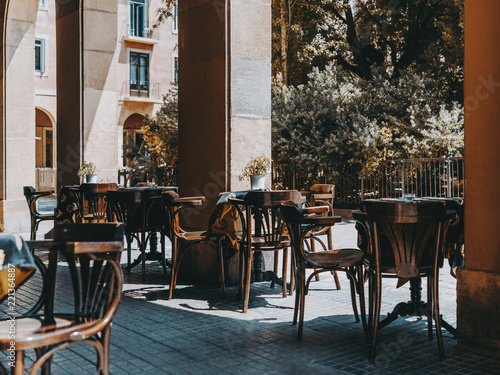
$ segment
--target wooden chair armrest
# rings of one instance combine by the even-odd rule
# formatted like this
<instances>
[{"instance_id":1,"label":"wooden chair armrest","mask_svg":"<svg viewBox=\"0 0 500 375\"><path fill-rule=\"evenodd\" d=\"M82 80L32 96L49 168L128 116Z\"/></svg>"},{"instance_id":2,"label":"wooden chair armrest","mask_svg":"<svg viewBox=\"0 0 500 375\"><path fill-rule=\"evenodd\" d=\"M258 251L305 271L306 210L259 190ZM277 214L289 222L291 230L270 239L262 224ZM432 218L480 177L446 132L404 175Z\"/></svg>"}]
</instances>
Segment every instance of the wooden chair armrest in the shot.
<instances>
[{"instance_id":1,"label":"wooden chair armrest","mask_svg":"<svg viewBox=\"0 0 500 375\"><path fill-rule=\"evenodd\" d=\"M342 222L342 218L339 216L325 216L327 217L319 216L315 216L311 217L304 217L301 221L302 224L307 224L321 226L333 226L334 224Z\"/></svg>"},{"instance_id":2,"label":"wooden chair armrest","mask_svg":"<svg viewBox=\"0 0 500 375\"><path fill-rule=\"evenodd\" d=\"M307 207L302 209L302 212L308 215L311 214L319 214L324 213L329 211L329 207L327 206L314 206L312 207Z\"/></svg>"},{"instance_id":3,"label":"wooden chair armrest","mask_svg":"<svg viewBox=\"0 0 500 375\"><path fill-rule=\"evenodd\" d=\"M195 196L191 197L183 197L175 198L175 202L195 201L205 201L205 197L203 196Z\"/></svg>"},{"instance_id":4,"label":"wooden chair armrest","mask_svg":"<svg viewBox=\"0 0 500 375\"><path fill-rule=\"evenodd\" d=\"M229 199L228 197L228 202L231 203L236 204L245 205L244 199L234 197L230 197Z\"/></svg>"}]
</instances>

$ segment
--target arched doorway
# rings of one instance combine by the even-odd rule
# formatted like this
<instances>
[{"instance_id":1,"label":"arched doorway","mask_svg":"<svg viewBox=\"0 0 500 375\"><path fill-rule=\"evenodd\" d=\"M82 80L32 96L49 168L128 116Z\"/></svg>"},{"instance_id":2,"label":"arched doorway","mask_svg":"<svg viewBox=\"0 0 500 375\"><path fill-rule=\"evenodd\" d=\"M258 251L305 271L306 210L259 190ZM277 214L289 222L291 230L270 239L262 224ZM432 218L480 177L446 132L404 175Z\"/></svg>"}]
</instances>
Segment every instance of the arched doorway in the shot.
<instances>
[{"instance_id":1,"label":"arched doorway","mask_svg":"<svg viewBox=\"0 0 500 375\"><path fill-rule=\"evenodd\" d=\"M54 119L48 112L40 108L35 108L35 122L36 128L35 135L36 153L35 168L55 168L55 156Z\"/></svg>"},{"instance_id":2,"label":"arched doorway","mask_svg":"<svg viewBox=\"0 0 500 375\"><path fill-rule=\"evenodd\" d=\"M133 162L134 158L133 154L140 152L144 146L143 144L144 142L143 134L141 129L145 118L144 116L138 113L134 113L127 118L124 123L123 128L123 167L129 167Z\"/></svg>"}]
</instances>

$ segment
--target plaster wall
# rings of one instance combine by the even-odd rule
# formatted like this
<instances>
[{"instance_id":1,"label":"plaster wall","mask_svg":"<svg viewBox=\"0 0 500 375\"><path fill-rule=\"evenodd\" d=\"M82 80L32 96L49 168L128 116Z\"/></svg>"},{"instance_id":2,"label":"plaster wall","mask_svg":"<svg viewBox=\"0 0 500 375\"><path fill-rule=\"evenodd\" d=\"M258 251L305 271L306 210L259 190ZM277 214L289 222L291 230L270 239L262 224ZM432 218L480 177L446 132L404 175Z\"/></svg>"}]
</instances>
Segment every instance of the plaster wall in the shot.
<instances>
[{"instance_id":1,"label":"plaster wall","mask_svg":"<svg viewBox=\"0 0 500 375\"><path fill-rule=\"evenodd\" d=\"M3 97L3 154L2 197L1 208L6 231L20 231L25 228L29 218L25 216L26 204L23 194L22 185L34 185L35 133L34 125L35 119L33 71L34 71L34 51L33 44L35 33L35 24L38 6L38 0L24 0L26 1L10 2L8 9L8 17L3 21L7 23L4 28L5 32L4 60L5 68L3 79L5 97Z\"/></svg>"},{"instance_id":2,"label":"plaster wall","mask_svg":"<svg viewBox=\"0 0 500 375\"><path fill-rule=\"evenodd\" d=\"M459 334L459 343L469 345L484 345L500 348L500 260L500 233L498 229L498 213L500 209L500 171L498 164L500 157L500 50L496 47L500 38L500 25L497 18L500 13L500 2L493 0L483 0L480 7L474 0L465 0L465 82L464 86L465 102L465 157L466 175L465 238L466 259L465 268L458 273L457 299L458 307L457 322Z\"/></svg>"},{"instance_id":3,"label":"plaster wall","mask_svg":"<svg viewBox=\"0 0 500 375\"><path fill-rule=\"evenodd\" d=\"M179 3L179 59L180 63L179 78L179 191L181 196L202 195L206 197L205 205L190 214L189 225L205 229L221 191L249 189L249 182L237 180L241 169L252 155L264 154L271 157L271 2L251 0L214 1L210 0L187 0ZM208 271L217 269L214 252L200 246L188 253L183 262L185 272L192 278L217 281L216 275ZM226 280L235 280L236 256L226 260L228 267Z\"/></svg>"}]
</instances>

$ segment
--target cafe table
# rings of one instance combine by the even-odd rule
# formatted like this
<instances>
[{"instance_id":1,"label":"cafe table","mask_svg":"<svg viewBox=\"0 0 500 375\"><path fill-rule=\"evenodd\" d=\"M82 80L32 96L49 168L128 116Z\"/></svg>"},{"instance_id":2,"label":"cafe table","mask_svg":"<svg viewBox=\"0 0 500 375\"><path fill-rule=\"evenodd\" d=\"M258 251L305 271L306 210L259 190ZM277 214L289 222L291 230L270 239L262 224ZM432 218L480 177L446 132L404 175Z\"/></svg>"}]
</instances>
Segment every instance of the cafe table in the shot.
<instances>
[{"instance_id":1,"label":"cafe table","mask_svg":"<svg viewBox=\"0 0 500 375\"><path fill-rule=\"evenodd\" d=\"M161 204L161 193L168 191L177 191L177 187L173 186L152 186L142 187L138 187L120 188L115 191L108 192L107 199L110 206L110 212L111 216L108 220L124 222L125 228L125 232L127 243L128 264L125 270L127 271L139 264L142 264L142 277L146 278L146 271L145 264L147 260L158 260L166 271L167 262L165 258L165 246L163 232L164 231L166 215ZM140 252L140 254L132 263L130 258L131 250L131 243L135 237L137 241ZM157 250L157 233L161 233L161 254ZM147 244L150 243L150 251L146 252Z\"/></svg>"},{"instance_id":2,"label":"cafe table","mask_svg":"<svg viewBox=\"0 0 500 375\"><path fill-rule=\"evenodd\" d=\"M421 277L410 278L410 301L398 303L391 313L384 320L379 323L379 329L383 328L398 318L398 316L421 316L427 314L427 304L421 300ZM368 207L375 202L384 202L397 204L403 202L412 202L424 204L427 202L441 202L445 205L447 210L451 209L456 210L457 206L463 207L463 198L435 198L431 197L415 198L390 198L366 199L361 202L361 211L366 212ZM457 228L452 241L458 241L463 240L463 209L457 211L457 217L452 223L449 228L453 228L454 225ZM368 235L361 225L356 224L358 232L358 245L362 251L367 251L368 243ZM441 325L455 336L457 330L441 318ZM398 287L402 286L407 280L398 280ZM365 228L369 226L367 223L364 223ZM447 240L447 244L450 244L450 240ZM461 222L461 226L457 225Z\"/></svg>"}]
</instances>

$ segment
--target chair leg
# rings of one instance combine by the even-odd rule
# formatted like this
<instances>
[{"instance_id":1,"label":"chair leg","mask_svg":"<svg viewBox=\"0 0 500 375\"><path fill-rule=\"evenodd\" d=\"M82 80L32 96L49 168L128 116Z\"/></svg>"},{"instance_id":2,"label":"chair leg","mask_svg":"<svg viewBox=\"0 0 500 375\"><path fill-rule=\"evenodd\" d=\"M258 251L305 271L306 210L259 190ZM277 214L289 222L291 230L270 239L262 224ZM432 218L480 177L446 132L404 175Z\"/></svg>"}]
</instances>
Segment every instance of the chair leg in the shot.
<instances>
[{"instance_id":1,"label":"chair leg","mask_svg":"<svg viewBox=\"0 0 500 375\"><path fill-rule=\"evenodd\" d=\"M295 269L295 260L293 254L293 248L291 251L290 271L290 284L289 295L292 296L294 291L295 285L295 280L296 276Z\"/></svg>"},{"instance_id":2,"label":"chair leg","mask_svg":"<svg viewBox=\"0 0 500 375\"><path fill-rule=\"evenodd\" d=\"M249 296L251 277L251 268L253 253L251 249L247 249L246 256L245 284L244 299L242 313L247 313L248 310Z\"/></svg>"},{"instance_id":3,"label":"chair leg","mask_svg":"<svg viewBox=\"0 0 500 375\"><path fill-rule=\"evenodd\" d=\"M222 239L218 237L217 242L217 253L218 259L219 277L221 288L221 292L224 299L225 297L225 285L224 264L224 259L223 248Z\"/></svg>"},{"instance_id":4,"label":"chair leg","mask_svg":"<svg viewBox=\"0 0 500 375\"><path fill-rule=\"evenodd\" d=\"M333 275L336 287L337 290L341 290L341 286L338 275L337 271L332 271L332 275Z\"/></svg>"},{"instance_id":5,"label":"chair leg","mask_svg":"<svg viewBox=\"0 0 500 375\"><path fill-rule=\"evenodd\" d=\"M34 220L34 225L32 225L32 231L31 236L33 240L36 240L36 237L40 222L41 221Z\"/></svg>"},{"instance_id":6,"label":"chair leg","mask_svg":"<svg viewBox=\"0 0 500 375\"><path fill-rule=\"evenodd\" d=\"M109 324L103 331L102 333L102 337L103 355L102 361L100 364L102 371L101 369L101 374L106 375L110 374L109 373L109 360L110 342L110 338L111 328Z\"/></svg>"},{"instance_id":7,"label":"chair leg","mask_svg":"<svg viewBox=\"0 0 500 375\"><path fill-rule=\"evenodd\" d=\"M432 341L433 335L433 304L432 281L432 277L428 276L427 279L427 309L428 331L428 339Z\"/></svg>"},{"instance_id":8,"label":"chair leg","mask_svg":"<svg viewBox=\"0 0 500 375\"><path fill-rule=\"evenodd\" d=\"M239 256L239 282L237 298L240 299L243 297L243 289L245 273L244 266L245 255L245 251L246 251L243 246L240 247Z\"/></svg>"},{"instance_id":9,"label":"chair leg","mask_svg":"<svg viewBox=\"0 0 500 375\"><path fill-rule=\"evenodd\" d=\"M130 271L131 259L131 247L133 239L133 237L131 236L126 236L127 246L127 262L128 268Z\"/></svg>"},{"instance_id":10,"label":"chair leg","mask_svg":"<svg viewBox=\"0 0 500 375\"><path fill-rule=\"evenodd\" d=\"M310 239L310 244L311 252L315 252L315 242L313 238ZM316 274L315 276L315 280L318 281L320 281L320 277L319 274ZM316 268L315 271L317 270Z\"/></svg>"},{"instance_id":11,"label":"chair leg","mask_svg":"<svg viewBox=\"0 0 500 375\"><path fill-rule=\"evenodd\" d=\"M166 237L161 231L160 233L161 252L162 261L161 259L161 261L163 268L164 274L168 273L167 272L166 258L165 247L165 237Z\"/></svg>"},{"instance_id":12,"label":"chair leg","mask_svg":"<svg viewBox=\"0 0 500 375\"><path fill-rule=\"evenodd\" d=\"M434 316L436 327L436 333L438 345L439 352L439 356L440 360L445 360L443 341L441 327L441 318L439 310L439 299L438 288L439 278L437 272L435 272L432 278L433 290L433 306Z\"/></svg>"},{"instance_id":13,"label":"chair leg","mask_svg":"<svg viewBox=\"0 0 500 375\"><path fill-rule=\"evenodd\" d=\"M279 255L278 251L274 251L274 261L273 270L275 275L279 274L278 273L278 269ZM274 289L275 283L274 279L272 279L270 287Z\"/></svg>"},{"instance_id":14,"label":"chair leg","mask_svg":"<svg viewBox=\"0 0 500 375\"><path fill-rule=\"evenodd\" d=\"M298 294L300 295L299 300L299 320L298 335L298 339L302 339L303 329L304 316L305 310L305 279L306 281L305 272L305 268L303 267L302 266L300 270L298 270L298 274L300 274L300 286L299 284L300 291Z\"/></svg>"},{"instance_id":15,"label":"chair leg","mask_svg":"<svg viewBox=\"0 0 500 375\"><path fill-rule=\"evenodd\" d=\"M381 302L381 276L379 272L375 276L375 283L374 310L373 325L372 342L370 356L370 361L373 361L375 357L376 345L376 341L378 332L378 328L380 316Z\"/></svg>"},{"instance_id":16,"label":"chair leg","mask_svg":"<svg viewBox=\"0 0 500 375\"><path fill-rule=\"evenodd\" d=\"M298 314L300 302L300 287L301 281L299 275L298 277L299 272L296 272L297 276L297 283L296 281L297 286L295 302L294 309L294 313L292 325L296 325L297 323Z\"/></svg>"},{"instance_id":17,"label":"chair leg","mask_svg":"<svg viewBox=\"0 0 500 375\"><path fill-rule=\"evenodd\" d=\"M366 335L368 331L368 327L366 314L365 291L364 275L363 272L364 268L361 264L361 266L356 267L357 277L357 282L358 294L360 302L360 311L361 319L363 327Z\"/></svg>"},{"instance_id":18,"label":"chair leg","mask_svg":"<svg viewBox=\"0 0 500 375\"><path fill-rule=\"evenodd\" d=\"M175 289L175 285L177 269L178 265L177 264L178 242L175 237L172 241L172 256L171 275L169 293L168 300L172 300L173 290Z\"/></svg>"},{"instance_id":19,"label":"chair leg","mask_svg":"<svg viewBox=\"0 0 500 375\"><path fill-rule=\"evenodd\" d=\"M287 276L288 256L288 248L284 248L283 251L283 255L282 274L282 292L284 299L287 295ZM276 254L279 252L275 252Z\"/></svg>"},{"instance_id":20,"label":"chair leg","mask_svg":"<svg viewBox=\"0 0 500 375\"><path fill-rule=\"evenodd\" d=\"M15 366L12 370L12 374L15 375L24 375L24 358L25 354L23 350L18 350L20 351L15 351Z\"/></svg>"},{"instance_id":21,"label":"chair leg","mask_svg":"<svg viewBox=\"0 0 500 375\"><path fill-rule=\"evenodd\" d=\"M327 233L327 238L329 249L333 249L332 232L332 227L329 227Z\"/></svg>"},{"instance_id":22,"label":"chair leg","mask_svg":"<svg viewBox=\"0 0 500 375\"><path fill-rule=\"evenodd\" d=\"M355 279L352 278L354 277L350 275L348 276L350 283L351 297L351 301L355 317L355 321L358 322L360 321L358 312L357 308L356 297L356 288Z\"/></svg>"}]
</instances>

